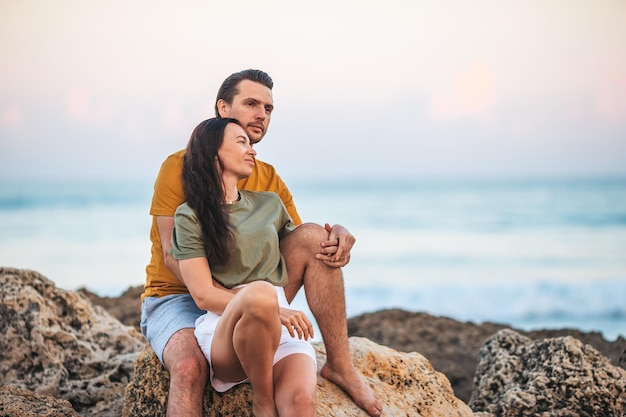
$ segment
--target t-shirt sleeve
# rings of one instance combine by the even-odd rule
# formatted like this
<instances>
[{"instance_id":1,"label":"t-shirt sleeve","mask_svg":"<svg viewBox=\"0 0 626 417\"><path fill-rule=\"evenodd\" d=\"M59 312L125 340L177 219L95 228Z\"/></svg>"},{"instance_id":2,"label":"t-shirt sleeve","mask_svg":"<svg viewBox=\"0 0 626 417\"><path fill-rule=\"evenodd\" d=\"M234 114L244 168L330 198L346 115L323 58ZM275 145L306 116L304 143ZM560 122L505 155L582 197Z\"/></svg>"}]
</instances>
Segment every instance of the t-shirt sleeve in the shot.
<instances>
[{"instance_id":1,"label":"t-shirt sleeve","mask_svg":"<svg viewBox=\"0 0 626 417\"><path fill-rule=\"evenodd\" d=\"M282 179L277 173L274 178L274 183L275 191L281 199L294 224L298 225L302 223L302 221L298 213L294 202L293 197L287 186Z\"/></svg>"},{"instance_id":2,"label":"t-shirt sleeve","mask_svg":"<svg viewBox=\"0 0 626 417\"><path fill-rule=\"evenodd\" d=\"M278 203L280 207L281 217L280 215L281 221L281 226L278 231L279 240L282 239L294 230L295 230L296 226L290 214L286 208L283 201L279 199Z\"/></svg>"},{"instance_id":3,"label":"t-shirt sleeve","mask_svg":"<svg viewBox=\"0 0 626 417\"><path fill-rule=\"evenodd\" d=\"M268 191L276 193L283 202L293 221L297 225L301 224L302 220L298 213L291 193L287 186L271 164L266 163L257 159L257 164L252 175L248 178L241 180L239 184L240 188L252 191Z\"/></svg>"},{"instance_id":4,"label":"t-shirt sleeve","mask_svg":"<svg viewBox=\"0 0 626 417\"><path fill-rule=\"evenodd\" d=\"M173 216L178 206L183 203L185 199L182 184L182 164L183 162L181 154L172 154L163 163L155 181L152 202L150 210L150 214L154 216Z\"/></svg>"},{"instance_id":5,"label":"t-shirt sleeve","mask_svg":"<svg viewBox=\"0 0 626 417\"><path fill-rule=\"evenodd\" d=\"M206 256L202 236L201 227L195 215L186 211L177 210L174 216L175 223L172 235L172 245L170 253L176 260L188 259Z\"/></svg>"}]
</instances>

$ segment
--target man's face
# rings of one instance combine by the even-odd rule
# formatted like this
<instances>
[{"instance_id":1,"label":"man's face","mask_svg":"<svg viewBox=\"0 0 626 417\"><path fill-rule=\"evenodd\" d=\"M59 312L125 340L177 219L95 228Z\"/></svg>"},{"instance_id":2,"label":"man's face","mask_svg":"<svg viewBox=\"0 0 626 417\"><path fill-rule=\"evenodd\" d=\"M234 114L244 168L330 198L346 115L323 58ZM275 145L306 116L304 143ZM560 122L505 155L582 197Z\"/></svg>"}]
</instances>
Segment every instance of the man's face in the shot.
<instances>
[{"instance_id":1,"label":"man's face","mask_svg":"<svg viewBox=\"0 0 626 417\"><path fill-rule=\"evenodd\" d=\"M271 90L263 85L249 80L243 80L239 85L239 94L234 96L233 101L230 105L222 100L218 101L218 107L221 117L227 117L237 119L243 126L252 144L258 143L264 136L268 128L273 108L273 100Z\"/></svg>"}]
</instances>

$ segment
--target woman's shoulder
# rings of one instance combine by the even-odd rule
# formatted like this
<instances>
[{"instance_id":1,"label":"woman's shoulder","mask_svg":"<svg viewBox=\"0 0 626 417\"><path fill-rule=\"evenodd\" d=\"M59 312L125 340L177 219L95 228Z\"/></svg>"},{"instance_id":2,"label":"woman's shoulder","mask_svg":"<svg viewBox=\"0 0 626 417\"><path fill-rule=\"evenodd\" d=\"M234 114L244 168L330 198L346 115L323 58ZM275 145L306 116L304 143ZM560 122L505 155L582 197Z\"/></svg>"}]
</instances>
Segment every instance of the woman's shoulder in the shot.
<instances>
[{"instance_id":1,"label":"woman's shoulder","mask_svg":"<svg viewBox=\"0 0 626 417\"><path fill-rule=\"evenodd\" d=\"M268 191L256 191L240 190L240 193L248 199L254 201L266 201L281 200L278 194L274 192Z\"/></svg>"},{"instance_id":2,"label":"woman's shoulder","mask_svg":"<svg viewBox=\"0 0 626 417\"><path fill-rule=\"evenodd\" d=\"M175 214L175 216L179 215L190 216L194 216L195 214L194 210L191 209L187 203L188 202L184 202L177 207Z\"/></svg>"}]
</instances>

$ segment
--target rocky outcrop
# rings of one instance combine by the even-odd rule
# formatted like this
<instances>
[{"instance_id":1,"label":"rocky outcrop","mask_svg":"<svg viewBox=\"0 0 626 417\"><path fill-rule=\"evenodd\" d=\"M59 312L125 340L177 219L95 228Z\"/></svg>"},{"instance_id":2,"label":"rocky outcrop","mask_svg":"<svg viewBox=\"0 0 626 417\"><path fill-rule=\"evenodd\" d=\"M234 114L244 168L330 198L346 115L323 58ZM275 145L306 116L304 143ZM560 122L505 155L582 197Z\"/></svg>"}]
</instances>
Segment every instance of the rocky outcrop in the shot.
<instances>
[{"instance_id":1,"label":"rocky outcrop","mask_svg":"<svg viewBox=\"0 0 626 417\"><path fill-rule=\"evenodd\" d=\"M362 315L348 319L349 336L365 337L377 343L404 352L419 352L429 359L434 368L445 374L450 381L456 396L467 403L473 390L473 380L475 371L478 364L480 348L488 338L500 330L511 327L503 324L489 323L476 324L469 322L461 322L450 318L433 316L422 312L412 312L396 309L390 309ZM573 329L560 329L558 330L542 330L525 332L520 330L514 331L534 339L540 339L572 336L591 345L609 359L615 365L626 367L626 354L621 353L626 350L626 341L622 336L612 342L605 340L599 332L583 332ZM624 357L620 361L620 354Z\"/></svg>"},{"instance_id":2,"label":"rocky outcrop","mask_svg":"<svg viewBox=\"0 0 626 417\"><path fill-rule=\"evenodd\" d=\"M58 289L51 281L34 271L5 268L0 269L0 385L11 385L31 391L35 396L21 395L22 401L41 400L46 396L68 401L76 411L85 416L111 416L120 414L124 390L132 373L134 360L145 344L145 340L134 328L123 325L100 307L95 306L83 296L75 292Z\"/></svg>"},{"instance_id":3,"label":"rocky outcrop","mask_svg":"<svg viewBox=\"0 0 626 417\"><path fill-rule=\"evenodd\" d=\"M480 350L480 359L474 382L475 386L469 404L473 410L492 413L498 416L538 416L542 415L559 416L626 416L626 370L613 365L595 349L570 336L535 341L509 329L498 332L487 340Z\"/></svg>"},{"instance_id":4,"label":"rocky outcrop","mask_svg":"<svg viewBox=\"0 0 626 417\"><path fill-rule=\"evenodd\" d=\"M80 288L78 292L88 298L94 305L98 305L102 307L110 314L124 324L135 327L140 332L141 300L141 296L144 290L144 286L130 287L118 297L102 297L84 288Z\"/></svg>"},{"instance_id":5,"label":"rocky outcrop","mask_svg":"<svg viewBox=\"0 0 626 417\"><path fill-rule=\"evenodd\" d=\"M474 416L468 406L454 396L448 380L444 375L434 370L426 358L417 353L401 353L389 348L378 345L368 339L352 337L350 341L350 348L355 365L383 403L383 416ZM146 347L137 360L135 367L135 375L126 391L123 417L149 416L165 416L165 410L169 380L167 373L150 347ZM222 394L207 387L204 398L204 416L215 417L220 416L244 417L251 416L251 387L245 383ZM365 414L339 387L318 375L317 414L321 416L350 417L364 416ZM320 369L326 356L323 343L314 343Z\"/></svg>"},{"instance_id":6,"label":"rocky outcrop","mask_svg":"<svg viewBox=\"0 0 626 417\"><path fill-rule=\"evenodd\" d=\"M385 416L472 415L463 398L453 393L448 380L460 382L459 375L475 375L475 385L470 404L476 416L485 417L531 416L538 415L617 416L626 415L626 371L619 367L626 365L626 341L621 337L614 342L607 342L597 333L584 333L569 329L514 333L503 325L462 323L448 318L396 310L386 310L349 319L350 344L354 362L385 405ZM131 326L124 325L79 293L57 289L52 282L34 271L0 267L0 417L53 415L93 417L120 416L123 402L125 415L163 415L167 398L168 374L136 329L139 289L131 289L124 294L131 302L126 306L119 300L87 295L96 302L108 305L112 312L124 316ZM206 390L205 402L206 415L250 416L250 386L243 385L223 394ZM320 376L318 380L318 413L327 416L355 416L364 414L339 388ZM325 360L324 344L315 343L319 365ZM565 333L576 337L562 337Z\"/></svg>"},{"instance_id":7,"label":"rocky outcrop","mask_svg":"<svg viewBox=\"0 0 626 417\"><path fill-rule=\"evenodd\" d=\"M56 417L60 416L67 417L80 417L68 401L45 395L38 395L28 390L12 385L0 386L0 417L29 417L34 416L43 417Z\"/></svg>"}]
</instances>

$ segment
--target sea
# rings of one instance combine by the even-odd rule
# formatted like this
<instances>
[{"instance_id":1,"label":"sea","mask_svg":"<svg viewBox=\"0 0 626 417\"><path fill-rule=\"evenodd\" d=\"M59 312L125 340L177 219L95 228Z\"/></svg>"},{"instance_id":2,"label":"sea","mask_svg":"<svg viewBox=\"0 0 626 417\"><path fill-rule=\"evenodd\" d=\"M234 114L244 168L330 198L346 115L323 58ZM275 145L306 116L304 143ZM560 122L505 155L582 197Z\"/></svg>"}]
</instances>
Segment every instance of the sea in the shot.
<instances>
[{"instance_id":1,"label":"sea","mask_svg":"<svg viewBox=\"0 0 626 417\"><path fill-rule=\"evenodd\" d=\"M626 336L626 178L595 179L466 180L398 180L290 181L290 187L302 218L306 221L344 225L357 238L349 265L343 268L348 317L393 308L426 313L472 323L497 322L524 330L569 328L600 332L609 341ZM0 266L37 270L60 287L69 290L85 288L102 296L116 297L132 286L143 285L150 252L149 237L152 181L41 180L37 181L0 180ZM294 302L294 307L308 311L302 290Z\"/></svg>"}]
</instances>

